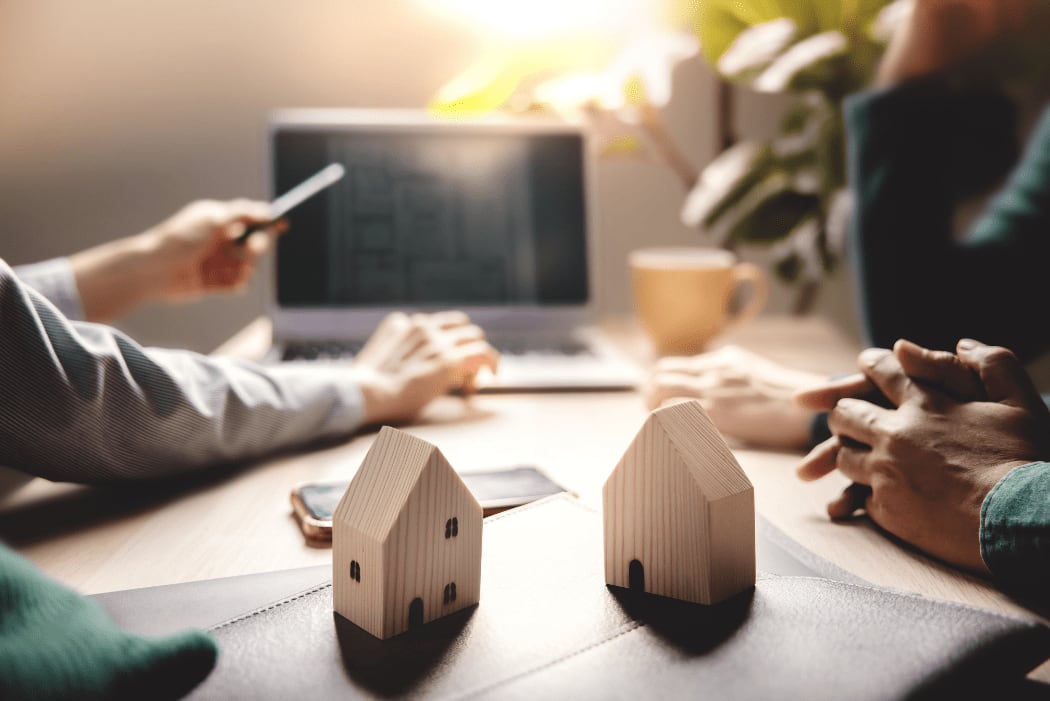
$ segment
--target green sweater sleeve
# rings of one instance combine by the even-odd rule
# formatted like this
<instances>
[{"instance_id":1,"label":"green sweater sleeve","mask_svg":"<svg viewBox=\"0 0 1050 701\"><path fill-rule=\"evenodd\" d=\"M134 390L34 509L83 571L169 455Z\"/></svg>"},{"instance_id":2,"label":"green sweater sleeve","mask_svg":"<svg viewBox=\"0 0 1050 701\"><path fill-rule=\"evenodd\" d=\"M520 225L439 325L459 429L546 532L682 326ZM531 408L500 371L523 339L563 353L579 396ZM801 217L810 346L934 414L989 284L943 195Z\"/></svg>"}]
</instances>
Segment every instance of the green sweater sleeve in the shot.
<instances>
[{"instance_id":1,"label":"green sweater sleeve","mask_svg":"<svg viewBox=\"0 0 1050 701\"><path fill-rule=\"evenodd\" d=\"M1002 95L956 90L938 81L923 81L855 95L845 103L850 181L856 205L851 226L850 254L857 282L863 320L872 345L888 346L902 336L931 347L953 349L957 339L967 336L1008 347L1026 358L1050 346L1050 325L1033 323L1029 311L1035 301L1045 298L1046 265L1050 255L1050 110L1044 114L1005 186L966 235L956 238L953 220L958 201L1006 170L1017 152L1013 146L1015 111Z\"/></svg>"},{"instance_id":2,"label":"green sweater sleeve","mask_svg":"<svg viewBox=\"0 0 1050 701\"><path fill-rule=\"evenodd\" d=\"M1041 591L1044 596L1050 583L1050 462L1035 462L1014 469L1000 480L984 500L981 511L980 538L982 558L1000 585L1012 589L1030 592Z\"/></svg>"}]
</instances>

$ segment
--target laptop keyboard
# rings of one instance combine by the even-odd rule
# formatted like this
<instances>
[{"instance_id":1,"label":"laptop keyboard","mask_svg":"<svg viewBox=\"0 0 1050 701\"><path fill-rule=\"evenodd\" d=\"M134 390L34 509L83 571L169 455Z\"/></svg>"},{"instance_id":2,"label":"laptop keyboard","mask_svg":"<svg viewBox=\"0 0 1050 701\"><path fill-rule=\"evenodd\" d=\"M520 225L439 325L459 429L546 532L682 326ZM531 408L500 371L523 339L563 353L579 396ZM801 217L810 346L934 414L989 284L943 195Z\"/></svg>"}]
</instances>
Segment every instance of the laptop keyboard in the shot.
<instances>
[{"instance_id":1,"label":"laptop keyboard","mask_svg":"<svg viewBox=\"0 0 1050 701\"><path fill-rule=\"evenodd\" d=\"M501 338L489 338L490 343L504 356L529 356L594 357L594 351L585 343L572 339ZM281 360L286 361L323 360L343 360L351 358L362 349L363 343L359 341L313 341L311 342L290 342L285 345Z\"/></svg>"},{"instance_id":2,"label":"laptop keyboard","mask_svg":"<svg viewBox=\"0 0 1050 701\"><path fill-rule=\"evenodd\" d=\"M362 350L363 342L345 341L325 341L323 342L290 342L285 345L281 357L281 361L324 360L332 360L349 359Z\"/></svg>"}]
</instances>

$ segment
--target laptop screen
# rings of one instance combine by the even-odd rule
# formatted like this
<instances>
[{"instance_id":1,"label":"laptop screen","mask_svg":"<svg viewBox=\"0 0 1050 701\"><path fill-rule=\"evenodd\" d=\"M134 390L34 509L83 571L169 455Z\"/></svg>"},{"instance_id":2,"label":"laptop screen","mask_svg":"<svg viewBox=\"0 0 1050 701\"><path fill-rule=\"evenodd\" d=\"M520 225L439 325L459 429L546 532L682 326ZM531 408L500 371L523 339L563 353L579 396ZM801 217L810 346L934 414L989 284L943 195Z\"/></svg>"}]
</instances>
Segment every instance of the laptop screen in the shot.
<instances>
[{"instance_id":1,"label":"laptop screen","mask_svg":"<svg viewBox=\"0 0 1050 701\"><path fill-rule=\"evenodd\" d=\"M581 305L588 301L588 284L583 137L579 133L474 129L468 124L451 128L386 129L283 124L273 132L274 187L279 195L332 162L343 164L346 177L290 213L291 230L278 241L277 300L280 307L374 308L388 306L425 308L434 306Z\"/></svg>"}]
</instances>

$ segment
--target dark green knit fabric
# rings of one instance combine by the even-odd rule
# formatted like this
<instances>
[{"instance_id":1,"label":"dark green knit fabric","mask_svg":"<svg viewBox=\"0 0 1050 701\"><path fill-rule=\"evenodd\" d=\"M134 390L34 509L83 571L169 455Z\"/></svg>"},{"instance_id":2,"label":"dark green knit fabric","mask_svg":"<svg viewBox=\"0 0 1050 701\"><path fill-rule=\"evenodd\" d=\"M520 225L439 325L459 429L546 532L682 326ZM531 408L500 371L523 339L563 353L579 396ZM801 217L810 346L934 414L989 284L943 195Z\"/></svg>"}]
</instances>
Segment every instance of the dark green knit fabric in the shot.
<instances>
[{"instance_id":1,"label":"dark green knit fabric","mask_svg":"<svg viewBox=\"0 0 1050 701\"><path fill-rule=\"evenodd\" d=\"M1036 462L1014 469L998 482L982 503L980 536L982 557L997 580L1007 587L1029 594L1041 594L1044 599L1050 591L1050 463Z\"/></svg>"},{"instance_id":2,"label":"dark green knit fabric","mask_svg":"<svg viewBox=\"0 0 1050 701\"><path fill-rule=\"evenodd\" d=\"M43 701L52 699L176 699L186 694L209 674L215 663L218 649L213 640L202 632L191 631L161 639L148 639L118 630L98 605L46 577L28 562L5 547L0 546L0 698L9 701L28 699Z\"/></svg>"},{"instance_id":3,"label":"dark green knit fabric","mask_svg":"<svg viewBox=\"0 0 1050 701\"><path fill-rule=\"evenodd\" d=\"M967 337L1011 348L1025 359L1050 348L1050 326L1037 315L1045 296L1046 267L1050 257L1050 110L1043 114L1007 181L968 232L956 237L954 219L960 200L1003 175L1016 157L1015 111L1004 97L990 92L959 89L942 81L928 80L856 95L846 102L850 184L856 201L849 244L864 324L873 345L888 347L900 337L931 347L953 350L957 339Z\"/></svg>"}]
</instances>

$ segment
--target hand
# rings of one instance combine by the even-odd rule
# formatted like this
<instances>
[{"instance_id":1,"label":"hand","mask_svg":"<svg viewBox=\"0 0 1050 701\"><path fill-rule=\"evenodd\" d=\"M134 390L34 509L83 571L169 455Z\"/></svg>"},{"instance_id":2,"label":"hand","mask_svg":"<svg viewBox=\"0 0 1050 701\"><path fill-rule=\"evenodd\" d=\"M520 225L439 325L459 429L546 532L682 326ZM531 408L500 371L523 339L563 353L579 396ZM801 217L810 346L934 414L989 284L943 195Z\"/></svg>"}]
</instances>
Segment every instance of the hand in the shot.
<instances>
[{"instance_id":1,"label":"hand","mask_svg":"<svg viewBox=\"0 0 1050 701\"><path fill-rule=\"evenodd\" d=\"M362 390L365 403L365 424L400 423L414 419L431 400L454 390L473 392L473 378L482 367L496 372L500 356L486 340L482 329L470 323L468 316L461 312L444 312L432 314L413 314L393 313L385 318L353 361L352 370Z\"/></svg>"},{"instance_id":2,"label":"hand","mask_svg":"<svg viewBox=\"0 0 1050 701\"><path fill-rule=\"evenodd\" d=\"M792 400L795 391L825 380L824 376L787 368L739 347L728 346L712 352L690 357L672 357L659 360L643 393L648 406L654 408L672 398L698 398L716 426L724 435L758 446L787 449L803 449L809 445L813 412L800 408Z\"/></svg>"},{"instance_id":3,"label":"hand","mask_svg":"<svg viewBox=\"0 0 1050 701\"><path fill-rule=\"evenodd\" d=\"M157 278L156 297L167 301L182 301L194 299L213 292L235 292L244 288L254 272L258 260L271 246L273 237L284 231L285 223L275 224L268 230L252 234L242 246L234 242L248 226L266 223L271 218L269 205L263 201L235 200L225 202L205 200L191 203L146 234L154 238Z\"/></svg>"},{"instance_id":4,"label":"hand","mask_svg":"<svg viewBox=\"0 0 1050 701\"><path fill-rule=\"evenodd\" d=\"M977 373L954 354L945 351L929 350L902 338L895 343L893 353L902 370L910 379L936 387L960 401L977 401L986 399L985 390ZM806 388L796 393L794 399L799 406L805 409L818 412L827 412L833 410L840 399L847 398L863 399L888 406L888 402L871 379L864 373L870 364L868 353L881 352L877 349L871 349L857 357L861 372L828 381L820 385Z\"/></svg>"},{"instance_id":5,"label":"hand","mask_svg":"<svg viewBox=\"0 0 1050 701\"><path fill-rule=\"evenodd\" d=\"M901 24L893 38L879 67L877 82L883 85L942 72L953 68L977 55L990 46L1022 31L1032 14L1034 0L915 0L910 17Z\"/></svg>"},{"instance_id":6,"label":"hand","mask_svg":"<svg viewBox=\"0 0 1050 701\"><path fill-rule=\"evenodd\" d=\"M1006 349L960 340L957 363L938 356L951 376L962 367L975 373L987 398L983 401L961 401L948 392L909 377L894 352L874 350L862 352L860 362L868 379L897 409L887 409L854 397L840 399L828 419L834 436L813 450L797 468L802 479L816 479L836 469L855 482L828 510L832 518L843 518L862 506L874 522L892 534L949 563L977 571L987 572L979 551L980 508L989 491L1012 468L1050 456L1050 414L1015 356Z\"/></svg>"},{"instance_id":7,"label":"hand","mask_svg":"<svg viewBox=\"0 0 1050 701\"><path fill-rule=\"evenodd\" d=\"M235 199L229 202L201 201L190 204L161 224L141 234L113 241L69 256L86 319L90 321L108 321L119 317L145 303L158 300L171 301L190 300L211 292L240 290L247 284L259 258L270 247L272 237L283 231L283 223L249 237L243 246L233 242L250 224L269 222L270 212L267 203Z\"/></svg>"}]
</instances>

